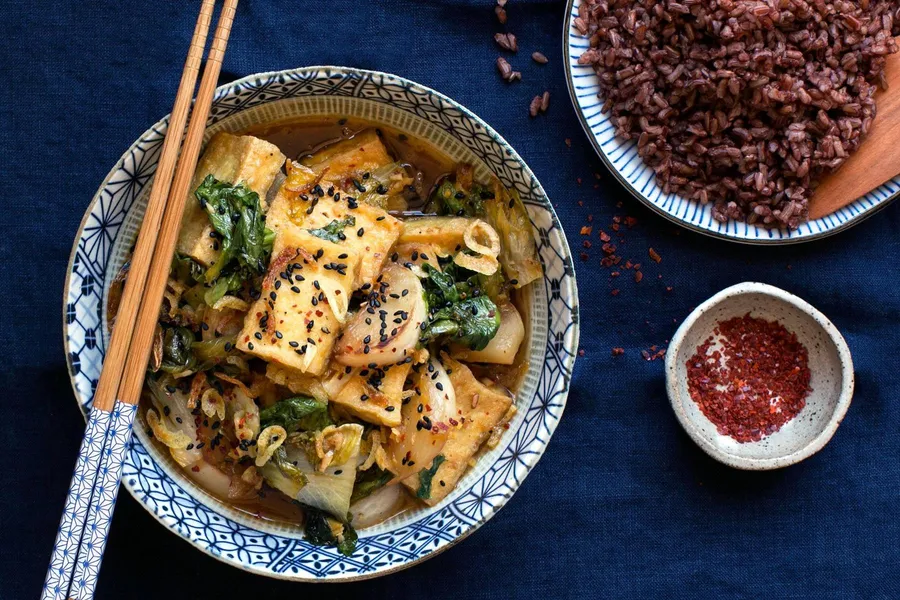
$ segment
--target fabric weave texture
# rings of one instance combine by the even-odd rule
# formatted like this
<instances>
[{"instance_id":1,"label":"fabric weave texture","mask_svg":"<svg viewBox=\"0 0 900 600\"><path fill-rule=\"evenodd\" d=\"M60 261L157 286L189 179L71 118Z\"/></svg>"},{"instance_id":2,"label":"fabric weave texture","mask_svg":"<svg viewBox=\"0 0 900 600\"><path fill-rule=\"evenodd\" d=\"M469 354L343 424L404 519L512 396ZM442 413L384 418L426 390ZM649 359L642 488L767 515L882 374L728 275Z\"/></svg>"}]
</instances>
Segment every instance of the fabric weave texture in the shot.
<instances>
[{"instance_id":1,"label":"fabric weave texture","mask_svg":"<svg viewBox=\"0 0 900 600\"><path fill-rule=\"evenodd\" d=\"M216 562L165 531L127 493L120 496L97 586L97 598L184 598L366 595L376 598L896 598L900 499L900 375L893 352L899 340L900 205L894 204L846 233L802 246L758 248L707 239L654 216L618 185L591 150L568 99L561 54L564 2L509 0L507 27L497 24L491 0L376 0L355 3L303 0L244 0L239 8L221 78L223 83L248 74L307 65L345 65L396 73L447 94L489 122L525 158L553 201L574 251L580 292L582 356L577 361L567 409L545 455L508 505L481 530L455 547L403 573L338 588L268 581ZM62 288L72 240L90 198L114 162L145 129L171 109L198 2L20 2L0 0L0 67L6 79L0 91L0 285L3 411L8 464L0 473L0 598L17 600L39 595L84 426L71 392L62 343ZM818 455L787 469L762 473L737 472L708 458L679 427L666 399L662 360L644 361L640 351L663 346L692 308L714 293L740 281L763 281L797 294L824 312L844 334L855 359L857 381L855 399L835 438ZM601 264L600 229L610 233L613 216L636 218L615 240L618 254L642 264L643 281L621 267L619 278ZM510 31L518 35L519 53L504 54L524 77L507 84L497 74L494 32ZM547 89L552 97L547 114L531 119L529 101ZM550 58L545 66L530 60L536 49ZM649 258L650 247L660 254L660 264ZM590 237L580 234L592 216Z\"/></svg>"}]
</instances>

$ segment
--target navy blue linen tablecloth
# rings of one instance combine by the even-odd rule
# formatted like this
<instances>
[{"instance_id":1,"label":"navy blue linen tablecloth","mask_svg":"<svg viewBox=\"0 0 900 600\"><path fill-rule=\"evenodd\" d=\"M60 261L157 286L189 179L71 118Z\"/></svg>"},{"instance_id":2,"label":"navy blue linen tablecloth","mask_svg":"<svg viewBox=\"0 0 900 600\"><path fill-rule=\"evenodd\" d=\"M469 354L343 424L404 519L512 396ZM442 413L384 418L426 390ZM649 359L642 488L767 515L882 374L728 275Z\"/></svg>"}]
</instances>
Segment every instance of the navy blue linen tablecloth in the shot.
<instances>
[{"instance_id":1,"label":"navy blue linen tablecloth","mask_svg":"<svg viewBox=\"0 0 900 600\"><path fill-rule=\"evenodd\" d=\"M245 0L241 3L222 75L223 82L251 73L308 65L347 65L396 73L441 91L478 113L514 146L532 168L553 200L576 255L581 245L580 227L593 215L595 249L577 267L582 315L581 348L566 412L545 455L512 501L472 538L413 569L377 580L338 588L276 582L242 572L211 559L165 531L127 493L120 496L98 590L98 598L316 597L349 592L359 598L897 598L900 561L900 371L897 367L900 203L849 231L823 241L781 248L752 248L704 238L654 216L624 191L603 168L579 127L566 90L560 47L564 2L509 1L509 28L519 36L520 53L511 59L524 80L505 85L496 74L493 35L498 30L491 1L371 0L365 2ZM197 2L33 2L0 1L0 277L0 417L5 460L0 472L0 599L35 598L40 590L83 426L66 374L60 327L62 287L72 239L85 209L102 178L133 140L170 109L197 8ZM678 426L665 395L662 361L643 361L640 351L665 342L692 308L718 290L746 279L771 283L802 296L830 317L846 337L856 361L857 394L842 426L828 447L802 464L774 472L748 473L728 469L704 455ZM626 213L638 219L619 252L643 263L644 281L624 276L613 283L599 261L597 229ZM527 114L531 97L546 90L552 94L548 114L532 120ZM537 49L551 60L541 67L528 58ZM651 245L663 258L659 265L646 258ZM612 347L625 348L624 356L611 357Z\"/></svg>"}]
</instances>

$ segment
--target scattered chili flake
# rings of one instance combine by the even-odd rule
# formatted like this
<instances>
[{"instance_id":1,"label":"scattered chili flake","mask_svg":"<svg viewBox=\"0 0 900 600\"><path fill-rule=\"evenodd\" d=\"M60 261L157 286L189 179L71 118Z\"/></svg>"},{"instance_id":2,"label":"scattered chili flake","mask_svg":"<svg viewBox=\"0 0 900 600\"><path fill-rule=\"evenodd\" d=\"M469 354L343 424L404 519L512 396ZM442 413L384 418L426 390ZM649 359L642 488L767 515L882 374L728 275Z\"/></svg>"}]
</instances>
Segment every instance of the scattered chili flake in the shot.
<instances>
[{"instance_id":1,"label":"scattered chili flake","mask_svg":"<svg viewBox=\"0 0 900 600\"><path fill-rule=\"evenodd\" d=\"M651 259L657 263L661 263L661 257L655 249L651 247L648 251L648 254Z\"/></svg>"},{"instance_id":2,"label":"scattered chili flake","mask_svg":"<svg viewBox=\"0 0 900 600\"><path fill-rule=\"evenodd\" d=\"M583 243L583 247L587 249L590 249L592 245L590 241L588 240L584 240Z\"/></svg>"},{"instance_id":3,"label":"scattered chili flake","mask_svg":"<svg viewBox=\"0 0 900 600\"><path fill-rule=\"evenodd\" d=\"M627 216L625 218L625 223L628 228L630 228L637 224L638 220L635 217Z\"/></svg>"},{"instance_id":4,"label":"scattered chili flake","mask_svg":"<svg viewBox=\"0 0 900 600\"><path fill-rule=\"evenodd\" d=\"M611 352L613 357L614 356L619 356L624 354L624 349L620 347L614 347Z\"/></svg>"},{"instance_id":5,"label":"scattered chili flake","mask_svg":"<svg viewBox=\"0 0 900 600\"><path fill-rule=\"evenodd\" d=\"M618 288L611 290L611 296L616 296L619 294L620 290Z\"/></svg>"},{"instance_id":6,"label":"scattered chili flake","mask_svg":"<svg viewBox=\"0 0 900 600\"><path fill-rule=\"evenodd\" d=\"M636 283L639 283L643 278L643 273L640 271L635 271L634 275L634 279Z\"/></svg>"},{"instance_id":7,"label":"scattered chili flake","mask_svg":"<svg viewBox=\"0 0 900 600\"><path fill-rule=\"evenodd\" d=\"M576 178L576 181L578 185L581 185L582 183L582 179L580 178Z\"/></svg>"},{"instance_id":8,"label":"scattered chili flake","mask_svg":"<svg viewBox=\"0 0 900 600\"><path fill-rule=\"evenodd\" d=\"M586 262L587 261L588 261L590 257L589 256L586 252L581 252L580 255L581 260Z\"/></svg>"},{"instance_id":9,"label":"scattered chili flake","mask_svg":"<svg viewBox=\"0 0 900 600\"><path fill-rule=\"evenodd\" d=\"M572 143L571 139L567 138L566 137L565 142L566 146L570 148L571 148L572 144Z\"/></svg>"},{"instance_id":10,"label":"scattered chili flake","mask_svg":"<svg viewBox=\"0 0 900 600\"><path fill-rule=\"evenodd\" d=\"M620 275L619 271L614 271L610 273L611 278L612 277L617 277Z\"/></svg>"},{"instance_id":11,"label":"scattered chili flake","mask_svg":"<svg viewBox=\"0 0 900 600\"><path fill-rule=\"evenodd\" d=\"M601 248L602 248L603 252L610 255L615 253L617 248L614 244L609 243L605 243Z\"/></svg>"},{"instance_id":12,"label":"scattered chili flake","mask_svg":"<svg viewBox=\"0 0 900 600\"><path fill-rule=\"evenodd\" d=\"M697 347L695 354L686 362L689 394L705 416L715 425L720 434L729 436L741 443L757 441L775 432L792 419L805 407L805 399L811 391L807 348L779 322L750 317L749 313L741 317L736 317L718 323L712 335Z\"/></svg>"},{"instance_id":13,"label":"scattered chili flake","mask_svg":"<svg viewBox=\"0 0 900 600\"><path fill-rule=\"evenodd\" d=\"M611 238L606 232L602 231L600 233L600 237L601 241L606 242L610 242Z\"/></svg>"},{"instance_id":14,"label":"scattered chili flake","mask_svg":"<svg viewBox=\"0 0 900 600\"><path fill-rule=\"evenodd\" d=\"M581 357L585 356L585 350L583 349L579 349L578 351L578 355Z\"/></svg>"},{"instance_id":15,"label":"scattered chili flake","mask_svg":"<svg viewBox=\"0 0 900 600\"><path fill-rule=\"evenodd\" d=\"M592 226L587 225L589 226L582 226L581 230L580 231L581 235L590 235L592 232Z\"/></svg>"}]
</instances>

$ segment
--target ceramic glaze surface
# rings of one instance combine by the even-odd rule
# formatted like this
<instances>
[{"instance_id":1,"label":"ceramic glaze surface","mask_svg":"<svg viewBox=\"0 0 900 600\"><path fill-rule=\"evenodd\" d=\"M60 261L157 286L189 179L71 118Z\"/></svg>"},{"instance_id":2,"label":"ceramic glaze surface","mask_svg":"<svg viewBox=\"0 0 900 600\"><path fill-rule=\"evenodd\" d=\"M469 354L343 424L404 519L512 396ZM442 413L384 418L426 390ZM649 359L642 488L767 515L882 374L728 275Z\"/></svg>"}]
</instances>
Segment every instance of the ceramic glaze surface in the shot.
<instances>
[{"instance_id":1,"label":"ceramic glaze surface","mask_svg":"<svg viewBox=\"0 0 900 600\"><path fill-rule=\"evenodd\" d=\"M841 335L824 315L797 297L775 287L757 283L744 283L724 290L696 309L679 328L670 345L666 361L667 386L671 403L681 424L692 438L711 456L735 467L749 469L765 469L781 467L803 460L823 447L834 433L850 403L853 387L853 368L849 350ZM812 390L802 411L778 431L756 442L742 443L717 432L715 425L706 418L688 393L686 361L695 353L697 347L712 335L717 322L746 315L771 321L777 321L794 334L808 350Z\"/></svg>"}]
</instances>

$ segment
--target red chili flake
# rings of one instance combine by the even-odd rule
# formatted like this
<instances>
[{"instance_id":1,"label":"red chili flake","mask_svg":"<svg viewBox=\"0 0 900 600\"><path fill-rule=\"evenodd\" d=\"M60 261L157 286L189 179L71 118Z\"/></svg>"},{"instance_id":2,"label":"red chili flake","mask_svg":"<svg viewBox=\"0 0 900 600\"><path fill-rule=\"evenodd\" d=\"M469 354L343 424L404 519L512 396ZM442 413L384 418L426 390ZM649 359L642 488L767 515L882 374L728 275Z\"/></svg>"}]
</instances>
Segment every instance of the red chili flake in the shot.
<instances>
[{"instance_id":1,"label":"red chili flake","mask_svg":"<svg viewBox=\"0 0 900 600\"><path fill-rule=\"evenodd\" d=\"M659 255L657 251L651 247L648 251L648 254L651 259L657 263L660 263L662 259L660 255Z\"/></svg>"},{"instance_id":2,"label":"red chili flake","mask_svg":"<svg viewBox=\"0 0 900 600\"><path fill-rule=\"evenodd\" d=\"M636 283L639 283L643 278L643 273L639 271L635 271L634 275L634 279Z\"/></svg>"},{"instance_id":3,"label":"red chili flake","mask_svg":"<svg viewBox=\"0 0 900 600\"><path fill-rule=\"evenodd\" d=\"M602 248L603 252L609 255L614 254L616 251L616 246L610 243L606 243L601 246L603 247Z\"/></svg>"},{"instance_id":4,"label":"red chili flake","mask_svg":"<svg viewBox=\"0 0 900 600\"><path fill-rule=\"evenodd\" d=\"M590 213L587 217L587 221L590 223L594 222L593 221L593 215L591 214Z\"/></svg>"},{"instance_id":5,"label":"red chili flake","mask_svg":"<svg viewBox=\"0 0 900 600\"><path fill-rule=\"evenodd\" d=\"M582 179L580 178L576 178L576 181L578 185L581 185L582 183Z\"/></svg>"},{"instance_id":6,"label":"red chili flake","mask_svg":"<svg viewBox=\"0 0 900 600\"><path fill-rule=\"evenodd\" d=\"M673 288L672 286L667 286L666 288L666 292L672 292Z\"/></svg>"},{"instance_id":7,"label":"red chili flake","mask_svg":"<svg viewBox=\"0 0 900 600\"><path fill-rule=\"evenodd\" d=\"M612 349L612 356L619 356L624 354L624 349L620 347L615 347L613 348Z\"/></svg>"},{"instance_id":8,"label":"red chili flake","mask_svg":"<svg viewBox=\"0 0 900 600\"><path fill-rule=\"evenodd\" d=\"M626 261L625 266L626 269L631 269L633 265L630 259Z\"/></svg>"},{"instance_id":9,"label":"red chili flake","mask_svg":"<svg viewBox=\"0 0 900 600\"><path fill-rule=\"evenodd\" d=\"M601 174L599 172L595 172L594 175L594 177L598 180L602 179L601 178Z\"/></svg>"},{"instance_id":10,"label":"red chili flake","mask_svg":"<svg viewBox=\"0 0 900 600\"><path fill-rule=\"evenodd\" d=\"M585 350L583 349L579 349L578 351L578 355L581 357L585 356Z\"/></svg>"},{"instance_id":11,"label":"red chili flake","mask_svg":"<svg viewBox=\"0 0 900 600\"><path fill-rule=\"evenodd\" d=\"M633 266L634 269L636 270L640 270L641 268L641 263L635 263Z\"/></svg>"},{"instance_id":12,"label":"red chili flake","mask_svg":"<svg viewBox=\"0 0 900 600\"><path fill-rule=\"evenodd\" d=\"M618 223L614 223L610 226L612 230L618 232L619 230L620 226Z\"/></svg>"},{"instance_id":13,"label":"red chili flake","mask_svg":"<svg viewBox=\"0 0 900 600\"><path fill-rule=\"evenodd\" d=\"M620 274L620 272L618 271L614 271L610 273L611 277L618 277Z\"/></svg>"},{"instance_id":14,"label":"red chili flake","mask_svg":"<svg viewBox=\"0 0 900 600\"><path fill-rule=\"evenodd\" d=\"M641 353L642 356L645 360L650 361L651 359L650 353L646 350L642 350Z\"/></svg>"},{"instance_id":15,"label":"red chili flake","mask_svg":"<svg viewBox=\"0 0 900 600\"><path fill-rule=\"evenodd\" d=\"M586 252L581 252L580 255L581 260L584 261L588 261L590 257L589 256Z\"/></svg>"},{"instance_id":16,"label":"red chili flake","mask_svg":"<svg viewBox=\"0 0 900 600\"><path fill-rule=\"evenodd\" d=\"M625 219L625 224L626 224L628 228L630 228L637 224L638 220L634 217L628 216Z\"/></svg>"},{"instance_id":17,"label":"red chili flake","mask_svg":"<svg viewBox=\"0 0 900 600\"><path fill-rule=\"evenodd\" d=\"M757 441L777 431L805 407L805 399L811 391L807 348L779 322L753 318L748 314L718 323L712 335L696 348L696 353L686 362L689 393L705 416L715 425L720 434L729 436L740 442Z\"/></svg>"},{"instance_id":18,"label":"red chili flake","mask_svg":"<svg viewBox=\"0 0 900 600\"><path fill-rule=\"evenodd\" d=\"M587 249L590 249L592 245L592 243L588 240L584 240L583 243L583 247Z\"/></svg>"},{"instance_id":19,"label":"red chili flake","mask_svg":"<svg viewBox=\"0 0 900 600\"><path fill-rule=\"evenodd\" d=\"M566 137L565 142L566 146L570 148L571 148L572 144L572 143L571 139L567 138Z\"/></svg>"},{"instance_id":20,"label":"red chili flake","mask_svg":"<svg viewBox=\"0 0 900 600\"><path fill-rule=\"evenodd\" d=\"M611 238L606 232L602 231L600 233L600 237L601 241L606 242L610 242Z\"/></svg>"},{"instance_id":21,"label":"red chili flake","mask_svg":"<svg viewBox=\"0 0 900 600\"><path fill-rule=\"evenodd\" d=\"M581 207L583 207L584 204L582 200L581 202L579 199L578 204L578 206Z\"/></svg>"},{"instance_id":22,"label":"red chili flake","mask_svg":"<svg viewBox=\"0 0 900 600\"><path fill-rule=\"evenodd\" d=\"M619 294L620 290L618 289L614 289L611 291L611 295L613 296L617 296Z\"/></svg>"},{"instance_id":23,"label":"red chili flake","mask_svg":"<svg viewBox=\"0 0 900 600\"><path fill-rule=\"evenodd\" d=\"M590 235L592 232L592 226L582 226L580 231L581 235Z\"/></svg>"}]
</instances>

